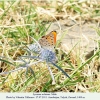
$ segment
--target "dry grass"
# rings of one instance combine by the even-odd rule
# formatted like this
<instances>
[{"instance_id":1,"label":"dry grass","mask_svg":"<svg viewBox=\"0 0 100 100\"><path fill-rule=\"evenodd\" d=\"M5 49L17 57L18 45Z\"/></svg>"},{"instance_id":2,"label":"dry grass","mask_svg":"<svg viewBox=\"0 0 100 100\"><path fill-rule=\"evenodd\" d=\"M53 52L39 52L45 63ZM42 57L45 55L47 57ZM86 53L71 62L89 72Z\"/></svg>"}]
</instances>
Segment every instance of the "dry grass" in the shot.
<instances>
[{"instance_id":1,"label":"dry grass","mask_svg":"<svg viewBox=\"0 0 100 100\"><path fill-rule=\"evenodd\" d=\"M0 2L0 56L4 58L5 56L4 61L0 61L0 72L10 71L11 70L16 68L17 67L13 65L6 62L7 61L11 62L15 60L20 56L26 53L23 49L27 45L33 43L32 38L31 40L30 36L35 38L37 40L43 35L45 34L45 30L46 32L50 26L46 27L46 23L47 23L55 21L62 19L69 19L73 20L77 23L79 20L83 23L87 22L91 22L100 23L100 3L95 0L91 0L91 2L87 1L88 2L81 2L70 0L69 1L65 0L64 1L60 0L57 1L53 0L52 2L49 0L45 1L41 1L35 2L23 0L23 1L19 0L14 1L16 2L10 2L4 1ZM58 65L67 72L72 79L73 80L70 80L63 75L58 69L52 66L52 71L55 76L56 84L54 85L51 84L52 80L48 70L46 64L42 63L32 66L33 71L34 70L36 76L36 80L34 77L30 72L26 78L25 74L25 70L23 70L9 74L4 75L0 75L0 92L34 92L32 91L41 92L47 92L51 91L53 92L57 91L72 92L100 92L100 72L99 49L96 50L98 51L93 52L91 56L88 57L88 59L85 59L86 54L79 52L78 48L76 51L75 45L71 50L69 50L67 54L64 48L59 47L59 41L58 44L56 48L56 52L58 60L57 65ZM100 34L100 32L99 28L97 28L98 30L98 34Z\"/></svg>"}]
</instances>

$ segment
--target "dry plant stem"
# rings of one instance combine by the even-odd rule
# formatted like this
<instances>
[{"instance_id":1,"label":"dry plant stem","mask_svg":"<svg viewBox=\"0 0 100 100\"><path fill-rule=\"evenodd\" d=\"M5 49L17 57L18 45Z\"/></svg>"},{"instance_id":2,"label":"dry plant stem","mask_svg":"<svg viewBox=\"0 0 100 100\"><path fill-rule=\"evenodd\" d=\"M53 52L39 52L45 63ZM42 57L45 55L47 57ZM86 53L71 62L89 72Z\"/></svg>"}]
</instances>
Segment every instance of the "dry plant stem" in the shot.
<instances>
[{"instance_id":1,"label":"dry plant stem","mask_svg":"<svg viewBox=\"0 0 100 100\"><path fill-rule=\"evenodd\" d=\"M47 14L52 17L54 18L57 23L59 27L59 31L60 29L59 33L61 33L61 26L59 22L57 20L55 16L48 11L44 9L42 9L41 13L46 14Z\"/></svg>"},{"instance_id":2,"label":"dry plant stem","mask_svg":"<svg viewBox=\"0 0 100 100\"><path fill-rule=\"evenodd\" d=\"M31 37L36 43L39 47L41 50L41 47L38 41L33 38L34 37Z\"/></svg>"},{"instance_id":3,"label":"dry plant stem","mask_svg":"<svg viewBox=\"0 0 100 100\"><path fill-rule=\"evenodd\" d=\"M17 71L23 69L30 67L33 65L38 63L42 61L40 59L39 61L29 64L24 64L24 65L20 67L15 69L16 70L7 71L9 72L4 72L0 73L0 75L9 74L9 73ZM21 62L21 61L20 60L20 62Z\"/></svg>"},{"instance_id":4,"label":"dry plant stem","mask_svg":"<svg viewBox=\"0 0 100 100\"><path fill-rule=\"evenodd\" d=\"M52 85L56 84L54 77L54 76L48 63L47 62L47 66L51 76L52 80Z\"/></svg>"},{"instance_id":5,"label":"dry plant stem","mask_svg":"<svg viewBox=\"0 0 100 100\"><path fill-rule=\"evenodd\" d=\"M28 26L32 26L32 24L21 24L23 25L15 24L17 25L13 25L9 26L5 25L0 26L0 28L10 28L21 27Z\"/></svg>"}]
</instances>

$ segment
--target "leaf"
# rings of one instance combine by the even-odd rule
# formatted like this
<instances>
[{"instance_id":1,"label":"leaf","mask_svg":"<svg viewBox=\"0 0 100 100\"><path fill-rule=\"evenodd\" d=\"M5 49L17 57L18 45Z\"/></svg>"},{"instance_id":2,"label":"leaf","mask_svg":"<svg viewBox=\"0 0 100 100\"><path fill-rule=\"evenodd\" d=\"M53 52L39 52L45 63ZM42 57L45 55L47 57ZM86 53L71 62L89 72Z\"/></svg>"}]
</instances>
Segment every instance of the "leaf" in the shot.
<instances>
[{"instance_id":1,"label":"leaf","mask_svg":"<svg viewBox=\"0 0 100 100\"><path fill-rule=\"evenodd\" d=\"M6 60L0 58L0 60L6 63L14 65L14 64Z\"/></svg>"},{"instance_id":2,"label":"leaf","mask_svg":"<svg viewBox=\"0 0 100 100\"><path fill-rule=\"evenodd\" d=\"M61 71L62 71L62 73L68 77L70 79L71 79L67 73L61 68L55 64L51 62L51 63Z\"/></svg>"}]
</instances>

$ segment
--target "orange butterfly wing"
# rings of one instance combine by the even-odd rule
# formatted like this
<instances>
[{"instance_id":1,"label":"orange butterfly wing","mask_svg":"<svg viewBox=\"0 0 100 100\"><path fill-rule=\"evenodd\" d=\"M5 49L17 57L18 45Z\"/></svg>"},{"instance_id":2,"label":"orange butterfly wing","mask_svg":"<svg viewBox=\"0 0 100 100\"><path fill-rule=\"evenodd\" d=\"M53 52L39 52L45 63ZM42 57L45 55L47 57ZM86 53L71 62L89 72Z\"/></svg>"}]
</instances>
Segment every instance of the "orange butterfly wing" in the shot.
<instances>
[{"instance_id":1,"label":"orange butterfly wing","mask_svg":"<svg viewBox=\"0 0 100 100\"><path fill-rule=\"evenodd\" d=\"M55 31L50 32L48 35L42 36L42 37L39 41L39 42L41 46L46 48L47 46L47 48L50 47L54 47L55 43L56 45L56 40L57 32Z\"/></svg>"}]
</instances>

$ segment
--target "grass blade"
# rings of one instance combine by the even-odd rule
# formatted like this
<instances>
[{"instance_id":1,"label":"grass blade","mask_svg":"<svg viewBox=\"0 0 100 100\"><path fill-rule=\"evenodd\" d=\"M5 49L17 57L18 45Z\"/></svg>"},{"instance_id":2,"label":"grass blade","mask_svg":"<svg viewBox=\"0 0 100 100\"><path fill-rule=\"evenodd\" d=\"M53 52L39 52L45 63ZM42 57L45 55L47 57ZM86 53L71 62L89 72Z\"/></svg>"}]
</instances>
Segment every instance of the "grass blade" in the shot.
<instances>
[{"instance_id":1,"label":"grass blade","mask_svg":"<svg viewBox=\"0 0 100 100\"><path fill-rule=\"evenodd\" d=\"M62 71L62 73L68 77L70 79L71 79L67 73L61 68L55 64L53 62L52 64L56 67L61 71Z\"/></svg>"}]
</instances>

